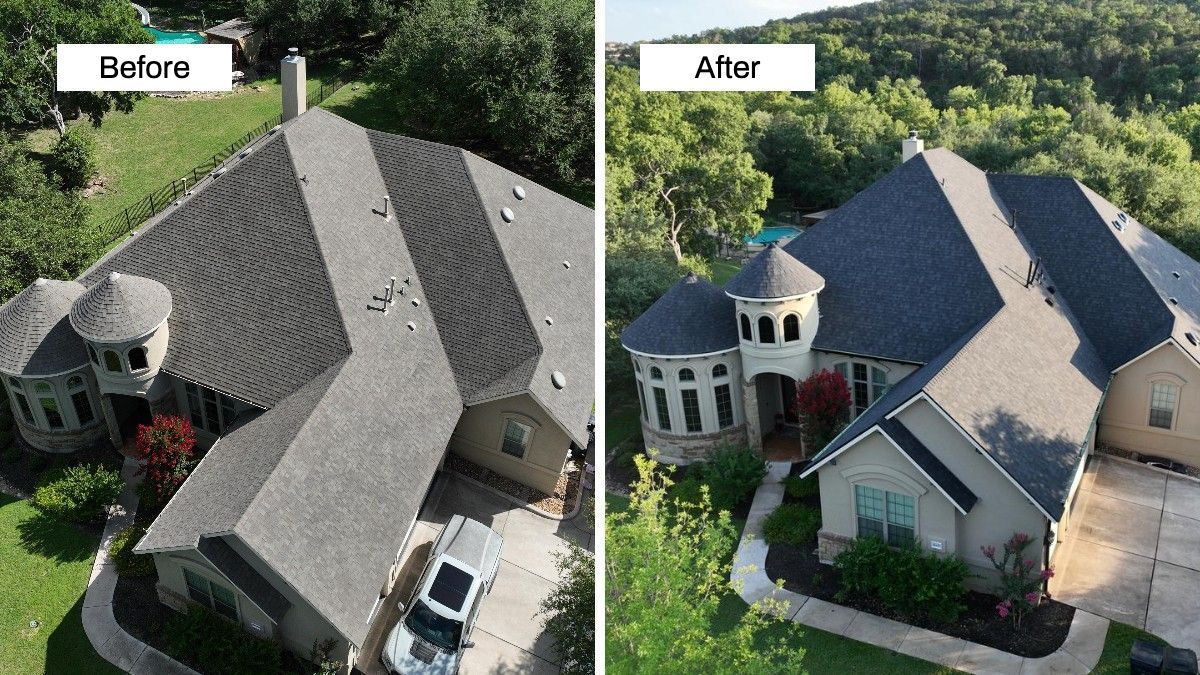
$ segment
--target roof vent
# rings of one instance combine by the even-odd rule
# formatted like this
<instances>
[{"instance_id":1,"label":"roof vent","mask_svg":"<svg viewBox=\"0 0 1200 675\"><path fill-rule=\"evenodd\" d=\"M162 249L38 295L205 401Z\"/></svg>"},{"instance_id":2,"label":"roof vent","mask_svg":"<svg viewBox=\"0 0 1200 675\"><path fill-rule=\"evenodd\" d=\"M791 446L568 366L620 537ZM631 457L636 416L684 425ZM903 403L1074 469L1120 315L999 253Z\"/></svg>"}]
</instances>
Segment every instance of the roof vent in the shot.
<instances>
[{"instance_id":1,"label":"roof vent","mask_svg":"<svg viewBox=\"0 0 1200 675\"><path fill-rule=\"evenodd\" d=\"M42 286L46 285L47 281L45 278L40 277L35 280L34 285L37 286Z\"/></svg>"},{"instance_id":2,"label":"roof vent","mask_svg":"<svg viewBox=\"0 0 1200 675\"><path fill-rule=\"evenodd\" d=\"M1177 271L1172 271L1172 276L1176 279L1177 279L1181 278L1181 274Z\"/></svg>"},{"instance_id":3,"label":"roof vent","mask_svg":"<svg viewBox=\"0 0 1200 675\"><path fill-rule=\"evenodd\" d=\"M414 307L419 306L421 301L417 298L413 298L411 302Z\"/></svg>"},{"instance_id":4,"label":"roof vent","mask_svg":"<svg viewBox=\"0 0 1200 675\"><path fill-rule=\"evenodd\" d=\"M222 175L227 171L227 167L221 167L211 172L210 176L214 179L218 178Z\"/></svg>"},{"instance_id":5,"label":"roof vent","mask_svg":"<svg viewBox=\"0 0 1200 675\"><path fill-rule=\"evenodd\" d=\"M551 376L552 383L556 389L563 389L566 384L566 379L564 374L560 371L555 370Z\"/></svg>"},{"instance_id":6,"label":"roof vent","mask_svg":"<svg viewBox=\"0 0 1200 675\"><path fill-rule=\"evenodd\" d=\"M1200 344L1195 334L1189 331L1185 333L1185 336L1188 340L1193 346Z\"/></svg>"},{"instance_id":7,"label":"roof vent","mask_svg":"<svg viewBox=\"0 0 1200 675\"><path fill-rule=\"evenodd\" d=\"M553 325L553 321L552 317L548 316L546 316L544 320L547 325Z\"/></svg>"},{"instance_id":8,"label":"roof vent","mask_svg":"<svg viewBox=\"0 0 1200 675\"><path fill-rule=\"evenodd\" d=\"M386 315L391 305L395 303L394 296L396 277L389 277L389 283L384 286L384 296L373 296L373 300L382 303L379 307L368 305L368 309L379 311Z\"/></svg>"},{"instance_id":9,"label":"roof vent","mask_svg":"<svg viewBox=\"0 0 1200 675\"><path fill-rule=\"evenodd\" d=\"M1124 212L1119 212L1118 215L1119 220L1123 223L1127 222L1128 217L1126 213Z\"/></svg>"},{"instance_id":10,"label":"roof vent","mask_svg":"<svg viewBox=\"0 0 1200 675\"><path fill-rule=\"evenodd\" d=\"M1119 220L1112 220L1112 224L1115 229L1119 231L1124 231L1124 224Z\"/></svg>"},{"instance_id":11,"label":"roof vent","mask_svg":"<svg viewBox=\"0 0 1200 675\"><path fill-rule=\"evenodd\" d=\"M407 327L410 331L411 332L415 331L416 326L414 325L416 324L410 321L406 325Z\"/></svg>"},{"instance_id":12,"label":"roof vent","mask_svg":"<svg viewBox=\"0 0 1200 675\"><path fill-rule=\"evenodd\" d=\"M684 279L685 283L694 284L698 282L698 276L693 272L689 272Z\"/></svg>"},{"instance_id":13,"label":"roof vent","mask_svg":"<svg viewBox=\"0 0 1200 675\"><path fill-rule=\"evenodd\" d=\"M1047 297L1045 300L1046 304L1052 307L1054 306L1054 303L1052 298Z\"/></svg>"},{"instance_id":14,"label":"roof vent","mask_svg":"<svg viewBox=\"0 0 1200 675\"><path fill-rule=\"evenodd\" d=\"M503 207L501 210L501 217L505 222L510 223L516 218L512 210L508 207Z\"/></svg>"},{"instance_id":15,"label":"roof vent","mask_svg":"<svg viewBox=\"0 0 1200 675\"><path fill-rule=\"evenodd\" d=\"M571 268L571 264L568 260L564 260L562 264L563 264L564 268L569 269Z\"/></svg>"},{"instance_id":16,"label":"roof vent","mask_svg":"<svg viewBox=\"0 0 1200 675\"><path fill-rule=\"evenodd\" d=\"M1172 305L1178 305L1178 301L1177 298L1173 297L1169 297L1168 300Z\"/></svg>"},{"instance_id":17,"label":"roof vent","mask_svg":"<svg viewBox=\"0 0 1200 675\"><path fill-rule=\"evenodd\" d=\"M249 147L244 148L239 154L239 158L243 159L252 153L253 149Z\"/></svg>"},{"instance_id":18,"label":"roof vent","mask_svg":"<svg viewBox=\"0 0 1200 675\"><path fill-rule=\"evenodd\" d=\"M390 209L390 196L386 195L383 198L383 208L382 212L378 212L385 218L386 221L391 221L392 217Z\"/></svg>"},{"instance_id":19,"label":"roof vent","mask_svg":"<svg viewBox=\"0 0 1200 675\"><path fill-rule=\"evenodd\" d=\"M406 284L410 284L411 280L411 276L406 276L404 279L404 283Z\"/></svg>"},{"instance_id":20,"label":"roof vent","mask_svg":"<svg viewBox=\"0 0 1200 675\"><path fill-rule=\"evenodd\" d=\"M1050 285L1046 287L1047 292L1053 295L1054 294L1056 293L1056 289L1054 285Z\"/></svg>"},{"instance_id":21,"label":"roof vent","mask_svg":"<svg viewBox=\"0 0 1200 675\"><path fill-rule=\"evenodd\" d=\"M518 185L513 187L513 194L516 199L521 200L525 199L526 195L525 191L522 186Z\"/></svg>"}]
</instances>

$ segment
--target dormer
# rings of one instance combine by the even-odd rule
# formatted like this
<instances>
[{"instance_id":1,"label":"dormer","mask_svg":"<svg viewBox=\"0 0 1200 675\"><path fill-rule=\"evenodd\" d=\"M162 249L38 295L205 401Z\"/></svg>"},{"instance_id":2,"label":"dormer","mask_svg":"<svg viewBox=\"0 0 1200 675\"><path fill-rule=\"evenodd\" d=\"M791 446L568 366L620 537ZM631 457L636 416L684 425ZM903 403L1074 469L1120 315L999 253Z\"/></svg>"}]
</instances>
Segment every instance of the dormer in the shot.
<instances>
[{"instance_id":1,"label":"dormer","mask_svg":"<svg viewBox=\"0 0 1200 675\"><path fill-rule=\"evenodd\" d=\"M105 383L145 382L156 375L165 357L169 337L167 321L172 309L171 293L163 284L152 279L116 272L112 272L75 301L70 312L70 325L86 342L88 357L98 378Z\"/></svg>"},{"instance_id":2,"label":"dormer","mask_svg":"<svg viewBox=\"0 0 1200 675\"><path fill-rule=\"evenodd\" d=\"M807 358L817 331L819 318L817 296L826 284L821 276L776 245L772 243L743 267L725 286L724 292L734 300L745 377L749 378L760 372L785 372L800 380L812 370Z\"/></svg>"}]
</instances>

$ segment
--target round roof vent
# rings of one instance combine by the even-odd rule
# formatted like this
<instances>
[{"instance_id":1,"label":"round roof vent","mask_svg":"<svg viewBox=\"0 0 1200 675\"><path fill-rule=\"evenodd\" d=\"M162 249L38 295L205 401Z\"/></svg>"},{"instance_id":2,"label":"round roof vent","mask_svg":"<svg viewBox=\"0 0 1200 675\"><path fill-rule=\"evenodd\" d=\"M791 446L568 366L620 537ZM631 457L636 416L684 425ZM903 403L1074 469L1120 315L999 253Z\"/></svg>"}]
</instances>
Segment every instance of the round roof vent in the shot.
<instances>
[{"instance_id":1,"label":"round roof vent","mask_svg":"<svg viewBox=\"0 0 1200 675\"><path fill-rule=\"evenodd\" d=\"M564 268L569 269L571 268L571 264L568 260L564 260L562 264L563 264Z\"/></svg>"},{"instance_id":2,"label":"round roof vent","mask_svg":"<svg viewBox=\"0 0 1200 675\"><path fill-rule=\"evenodd\" d=\"M501 217L505 222L510 223L516 218L512 210L508 207L503 207L501 210Z\"/></svg>"},{"instance_id":3,"label":"round roof vent","mask_svg":"<svg viewBox=\"0 0 1200 675\"><path fill-rule=\"evenodd\" d=\"M547 325L553 325L553 321L552 317L548 316L546 316L544 320Z\"/></svg>"},{"instance_id":4,"label":"round roof vent","mask_svg":"<svg viewBox=\"0 0 1200 675\"><path fill-rule=\"evenodd\" d=\"M418 306L421 304L419 299L417 298L413 298L411 302L413 306Z\"/></svg>"},{"instance_id":5,"label":"round roof vent","mask_svg":"<svg viewBox=\"0 0 1200 675\"><path fill-rule=\"evenodd\" d=\"M555 370L551 376L552 383L556 389L563 389L566 384L566 379L564 374L560 371Z\"/></svg>"},{"instance_id":6,"label":"round roof vent","mask_svg":"<svg viewBox=\"0 0 1200 675\"><path fill-rule=\"evenodd\" d=\"M409 321L406 325L410 332L415 331L416 325L415 327L415 323Z\"/></svg>"},{"instance_id":7,"label":"round roof vent","mask_svg":"<svg viewBox=\"0 0 1200 675\"><path fill-rule=\"evenodd\" d=\"M513 187L513 194L516 199L521 200L525 199L526 195L525 191L522 186L518 185Z\"/></svg>"},{"instance_id":8,"label":"round roof vent","mask_svg":"<svg viewBox=\"0 0 1200 675\"><path fill-rule=\"evenodd\" d=\"M1185 336L1188 340L1193 346L1200 344L1195 334L1189 331L1185 333Z\"/></svg>"}]
</instances>

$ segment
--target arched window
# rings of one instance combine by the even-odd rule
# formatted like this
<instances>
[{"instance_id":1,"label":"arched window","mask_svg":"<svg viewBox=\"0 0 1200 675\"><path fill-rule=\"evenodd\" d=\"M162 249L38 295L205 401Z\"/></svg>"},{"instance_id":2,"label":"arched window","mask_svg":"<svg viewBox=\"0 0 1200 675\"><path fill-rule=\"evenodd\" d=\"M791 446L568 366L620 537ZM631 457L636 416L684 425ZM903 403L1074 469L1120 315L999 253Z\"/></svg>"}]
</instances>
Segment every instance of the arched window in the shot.
<instances>
[{"instance_id":1,"label":"arched window","mask_svg":"<svg viewBox=\"0 0 1200 675\"><path fill-rule=\"evenodd\" d=\"M131 372L148 369L147 355L144 347L133 347L128 353L128 361Z\"/></svg>"},{"instance_id":2,"label":"arched window","mask_svg":"<svg viewBox=\"0 0 1200 675\"><path fill-rule=\"evenodd\" d=\"M106 369L111 372L123 372L121 360L118 354L112 350L104 350L104 360Z\"/></svg>"},{"instance_id":3,"label":"arched window","mask_svg":"<svg viewBox=\"0 0 1200 675\"><path fill-rule=\"evenodd\" d=\"M90 359L93 364L99 365L99 359L96 352L90 344L86 346L88 354Z\"/></svg>"},{"instance_id":4,"label":"arched window","mask_svg":"<svg viewBox=\"0 0 1200 675\"><path fill-rule=\"evenodd\" d=\"M752 342L753 338L750 319L746 314L740 314L741 339Z\"/></svg>"},{"instance_id":5,"label":"arched window","mask_svg":"<svg viewBox=\"0 0 1200 675\"><path fill-rule=\"evenodd\" d=\"M25 394L20 380L10 377L8 379L11 393L16 407L24 421L28 424L34 424L34 419L31 407Z\"/></svg>"},{"instance_id":6,"label":"arched window","mask_svg":"<svg viewBox=\"0 0 1200 675\"><path fill-rule=\"evenodd\" d=\"M684 382L695 382L695 375L693 371L689 368L683 368L678 373L678 377L679 381Z\"/></svg>"},{"instance_id":7,"label":"arched window","mask_svg":"<svg viewBox=\"0 0 1200 675\"><path fill-rule=\"evenodd\" d=\"M759 342L766 344L775 344L775 326L773 317L767 316L763 316L758 319Z\"/></svg>"},{"instance_id":8,"label":"arched window","mask_svg":"<svg viewBox=\"0 0 1200 675\"><path fill-rule=\"evenodd\" d=\"M718 364L713 367L712 372L712 376L714 379L719 378L728 377L728 370L725 364Z\"/></svg>"},{"instance_id":9,"label":"arched window","mask_svg":"<svg viewBox=\"0 0 1200 675\"><path fill-rule=\"evenodd\" d=\"M661 370L656 366L652 366L650 369L650 378L653 380L662 380L663 375Z\"/></svg>"},{"instance_id":10,"label":"arched window","mask_svg":"<svg viewBox=\"0 0 1200 675\"><path fill-rule=\"evenodd\" d=\"M82 427L91 424L96 418L89 394L86 388L86 382L82 376L76 375L67 379L67 388L78 423Z\"/></svg>"},{"instance_id":11,"label":"arched window","mask_svg":"<svg viewBox=\"0 0 1200 675\"><path fill-rule=\"evenodd\" d=\"M50 429L61 429L65 427L60 407L52 386L47 382L37 382L34 388L40 406Z\"/></svg>"},{"instance_id":12,"label":"arched window","mask_svg":"<svg viewBox=\"0 0 1200 675\"><path fill-rule=\"evenodd\" d=\"M783 338L785 343L792 342L800 340L800 336L799 317L794 314L790 314L784 317L783 324Z\"/></svg>"},{"instance_id":13,"label":"arched window","mask_svg":"<svg viewBox=\"0 0 1200 675\"><path fill-rule=\"evenodd\" d=\"M1172 429L1179 396L1179 385L1166 381L1154 381L1151 386L1151 395L1148 426L1166 429Z\"/></svg>"}]
</instances>

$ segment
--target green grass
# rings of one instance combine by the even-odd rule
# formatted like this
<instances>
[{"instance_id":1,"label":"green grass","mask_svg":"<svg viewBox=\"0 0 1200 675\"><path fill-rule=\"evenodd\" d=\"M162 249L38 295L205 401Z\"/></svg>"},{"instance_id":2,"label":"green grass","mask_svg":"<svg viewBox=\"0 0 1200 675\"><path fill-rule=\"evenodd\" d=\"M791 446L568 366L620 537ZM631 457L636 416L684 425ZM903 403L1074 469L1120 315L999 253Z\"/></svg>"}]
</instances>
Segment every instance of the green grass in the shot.
<instances>
[{"instance_id":1,"label":"green grass","mask_svg":"<svg viewBox=\"0 0 1200 675\"><path fill-rule=\"evenodd\" d=\"M81 609L98 538L87 535L69 525L44 517L26 502L0 494L0 584L0 673L120 673L94 651L84 632L81 621ZM35 628L29 627L32 620L40 624Z\"/></svg>"},{"instance_id":2,"label":"green grass","mask_svg":"<svg viewBox=\"0 0 1200 675\"><path fill-rule=\"evenodd\" d=\"M1109 627L1103 651L1099 662L1092 672L1095 675L1124 675L1129 673L1129 656L1133 642L1138 638L1165 645L1165 641L1143 630L1124 624L1112 622Z\"/></svg>"},{"instance_id":3,"label":"green grass","mask_svg":"<svg viewBox=\"0 0 1200 675\"><path fill-rule=\"evenodd\" d=\"M610 402L608 406L609 410L605 420L606 424L605 439L606 449L611 450L633 438L641 432L640 419L640 409L637 401L619 400Z\"/></svg>"},{"instance_id":4,"label":"green grass","mask_svg":"<svg viewBox=\"0 0 1200 675\"><path fill-rule=\"evenodd\" d=\"M718 286L722 286L730 280L742 267L735 261L720 259L711 259L710 263L713 275L712 282Z\"/></svg>"},{"instance_id":5,"label":"green grass","mask_svg":"<svg viewBox=\"0 0 1200 675\"><path fill-rule=\"evenodd\" d=\"M98 168L107 190L88 199L90 208L89 223L98 224L141 200L149 193L190 172L193 168L281 111L282 97L277 76L258 80L231 93L196 98L178 99L147 97L136 103L133 112L126 114L115 112L106 115L100 128L93 128L86 120L74 123L73 129L92 136L96 144ZM57 140L57 131L43 128L29 134L27 139L33 151L46 152ZM308 81L309 93L319 88L323 77L332 78L339 67L331 67L312 74Z\"/></svg>"}]
</instances>

